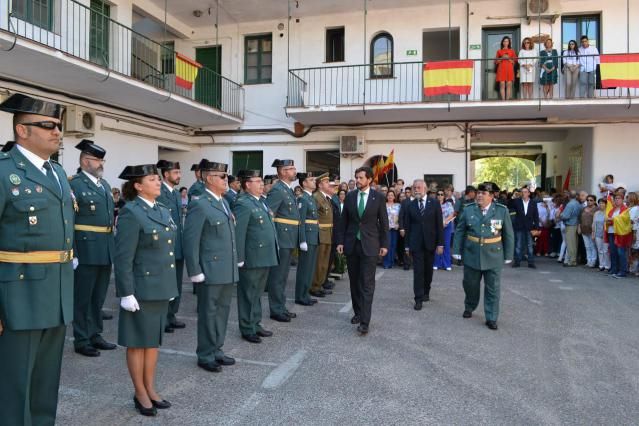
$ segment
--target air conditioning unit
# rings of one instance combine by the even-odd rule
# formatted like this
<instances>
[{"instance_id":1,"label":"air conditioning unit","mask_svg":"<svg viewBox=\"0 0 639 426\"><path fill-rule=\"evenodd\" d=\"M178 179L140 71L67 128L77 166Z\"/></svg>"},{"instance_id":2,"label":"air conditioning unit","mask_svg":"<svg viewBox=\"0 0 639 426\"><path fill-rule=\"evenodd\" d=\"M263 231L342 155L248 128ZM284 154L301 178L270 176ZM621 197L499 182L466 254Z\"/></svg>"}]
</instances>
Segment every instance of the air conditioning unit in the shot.
<instances>
[{"instance_id":1,"label":"air conditioning unit","mask_svg":"<svg viewBox=\"0 0 639 426\"><path fill-rule=\"evenodd\" d=\"M545 18L552 17L554 21L561 13L560 0L525 0L527 9L527 16L529 20L539 17L543 17Z\"/></svg>"},{"instance_id":2,"label":"air conditioning unit","mask_svg":"<svg viewBox=\"0 0 639 426\"><path fill-rule=\"evenodd\" d=\"M90 109L75 105L71 105L66 108L65 123L64 129L65 133L74 134L84 134L95 133L95 112Z\"/></svg>"},{"instance_id":3,"label":"air conditioning unit","mask_svg":"<svg viewBox=\"0 0 639 426\"><path fill-rule=\"evenodd\" d=\"M356 136L340 136L340 154L364 154L366 151L366 145L364 140L360 139Z\"/></svg>"}]
</instances>

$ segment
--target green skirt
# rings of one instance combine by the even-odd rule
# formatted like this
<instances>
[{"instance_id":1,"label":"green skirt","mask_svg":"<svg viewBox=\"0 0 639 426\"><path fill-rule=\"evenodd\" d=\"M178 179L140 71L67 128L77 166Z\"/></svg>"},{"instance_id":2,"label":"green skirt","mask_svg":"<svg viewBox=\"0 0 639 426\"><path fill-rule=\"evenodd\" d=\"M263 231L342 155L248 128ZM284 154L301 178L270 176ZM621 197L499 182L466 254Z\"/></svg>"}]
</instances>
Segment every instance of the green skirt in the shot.
<instances>
[{"instance_id":1,"label":"green skirt","mask_svg":"<svg viewBox=\"0 0 639 426\"><path fill-rule=\"evenodd\" d=\"M140 310L134 312L130 312L120 308L119 314L118 335L118 344L125 347L138 348L158 348L162 343L162 338L167 319L168 301L139 301Z\"/></svg>"}]
</instances>

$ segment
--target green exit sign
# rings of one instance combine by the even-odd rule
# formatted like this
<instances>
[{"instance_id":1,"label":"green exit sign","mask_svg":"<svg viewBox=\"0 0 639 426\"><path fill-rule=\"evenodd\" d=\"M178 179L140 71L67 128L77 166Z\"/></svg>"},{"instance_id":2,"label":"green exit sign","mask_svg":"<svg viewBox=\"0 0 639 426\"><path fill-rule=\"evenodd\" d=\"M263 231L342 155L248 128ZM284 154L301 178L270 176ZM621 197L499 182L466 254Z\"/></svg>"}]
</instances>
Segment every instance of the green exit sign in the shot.
<instances>
[{"instance_id":1,"label":"green exit sign","mask_svg":"<svg viewBox=\"0 0 639 426\"><path fill-rule=\"evenodd\" d=\"M406 50L406 56L416 56L418 55L418 51L416 50Z\"/></svg>"},{"instance_id":2,"label":"green exit sign","mask_svg":"<svg viewBox=\"0 0 639 426\"><path fill-rule=\"evenodd\" d=\"M470 44L469 48L471 49L469 50L481 50L481 44Z\"/></svg>"}]
</instances>

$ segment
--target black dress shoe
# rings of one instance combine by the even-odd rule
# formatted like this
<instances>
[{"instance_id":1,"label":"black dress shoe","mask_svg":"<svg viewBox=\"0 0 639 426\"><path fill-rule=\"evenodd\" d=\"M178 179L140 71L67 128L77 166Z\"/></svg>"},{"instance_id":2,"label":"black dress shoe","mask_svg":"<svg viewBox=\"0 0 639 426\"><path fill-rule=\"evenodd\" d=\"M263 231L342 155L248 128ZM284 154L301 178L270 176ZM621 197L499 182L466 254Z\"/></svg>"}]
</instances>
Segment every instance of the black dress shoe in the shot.
<instances>
[{"instance_id":1,"label":"black dress shoe","mask_svg":"<svg viewBox=\"0 0 639 426\"><path fill-rule=\"evenodd\" d=\"M310 299L310 302L314 305L318 303L318 300L316 299Z\"/></svg>"},{"instance_id":2,"label":"black dress shoe","mask_svg":"<svg viewBox=\"0 0 639 426\"><path fill-rule=\"evenodd\" d=\"M236 362L234 358L225 355L219 358L216 358L216 362L221 365L226 366L230 366L235 364Z\"/></svg>"},{"instance_id":3,"label":"black dress shoe","mask_svg":"<svg viewBox=\"0 0 639 426\"><path fill-rule=\"evenodd\" d=\"M368 325L364 324L360 324L357 329L358 332L362 335L364 335L368 333L369 329Z\"/></svg>"},{"instance_id":4,"label":"black dress shoe","mask_svg":"<svg viewBox=\"0 0 639 426\"><path fill-rule=\"evenodd\" d=\"M262 341L262 340L258 335L254 334L250 335L242 335L242 339L247 341L251 343L261 343Z\"/></svg>"},{"instance_id":5,"label":"black dress shoe","mask_svg":"<svg viewBox=\"0 0 639 426\"><path fill-rule=\"evenodd\" d=\"M160 409L167 409L171 407L171 403L165 400L160 401L152 400L151 401L152 403L155 408Z\"/></svg>"},{"instance_id":6,"label":"black dress shoe","mask_svg":"<svg viewBox=\"0 0 639 426\"><path fill-rule=\"evenodd\" d=\"M310 301L306 301L296 300L295 303L296 304L304 306L313 306L314 304L314 303Z\"/></svg>"},{"instance_id":7,"label":"black dress shoe","mask_svg":"<svg viewBox=\"0 0 639 426\"><path fill-rule=\"evenodd\" d=\"M414 310L418 311L422 309L423 305L423 304L420 300L419 302L415 302L414 306Z\"/></svg>"},{"instance_id":8,"label":"black dress shoe","mask_svg":"<svg viewBox=\"0 0 639 426\"><path fill-rule=\"evenodd\" d=\"M186 326L187 325L183 322L177 321L169 323L169 326L174 329L184 329Z\"/></svg>"},{"instance_id":9,"label":"black dress shoe","mask_svg":"<svg viewBox=\"0 0 639 426\"><path fill-rule=\"evenodd\" d=\"M470 311L465 310L463 313L463 318L471 318L472 316L472 312Z\"/></svg>"},{"instance_id":10,"label":"black dress shoe","mask_svg":"<svg viewBox=\"0 0 639 426\"><path fill-rule=\"evenodd\" d=\"M360 322L360 317L358 315L354 315L350 320L351 324L359 324Z\"/></svg>"},{"instance_id":11,"label":"black dress shoe","mask_svg":"<svg viewBox=\"0 0 639 426\"><path fill-rule=\"evenodd\" d=\"M217 373L222 371L222 367L216 362L214 361L212 362L198 362L197 365L201 368L207 371Z\"/></svg>"},{"instance_id":12,"label":"black dress shoe","mask_svg":"<svg viewBox=\"0 0 639 426\"><path fill-rule=\"evenodd\" d=\"M512 268L516 268L520 267L520 264L518 263L513 263L512 266Z\"/></svg>"},{"instance_id":13,"label":"black dress shoe","mask_svg":"<svg viewBox=\"0 0 639 426\"><path fill-rule=\"evenodd\" d=\"M113 315L103 310L101 312L101 316L102 320L111 320L113 319Z\"/></svg>"},{"instance_id":14,"label":"black dress shoe","mask_svg":"<svg viewBox=\"0 0 639 426\"><path fill-rule=\"evenodd\" d=\"M101 337L98 338L91 342L91 346L96 349L103 350L115 350L117 347L117 345L112 343L108 342Z\"/></svg>"},{"instance_id":15,"label":"black dress shoe","mask_svg":"<svg viewBox=\"0 0 639 426\"><path fill-rule=\"evenodd\" d=\"M274 334L272 333L274 332L263 329L261 329L256 332L256 334L257 336L262 337L270 337Z\"/></svg>"},{"instance_id":16,"label":"black dress shoe","mask_svg":"<svg viewBox=\"0 0 639 426\"><path fill-rule=\"evenodd\" d=\"M534 264L528 264L528 267L531 268L536 269L536 265Z\"/></svg>"},{"instance_id":17,"label":"black dress shoe","mask_svg":"<svg viewBox=\"0 0 639 426\"><path fill-rule=\"evenodd\" d=\"M295 318L297 317L296 313L286 311L285 314L287 316L290 318Z\"/></svg>"},{"instance_id":18,"label":"black dress shoe","mask_svg":"<svg viewBox=\"0 0 639 426\"><path fill-rule=\"evenodd\" d=\"M430 300L430 299L429 295L424 295L423 300L425 302L431 301Z\"/></svg>"},{"instance_id":19,"label":"black dress shoe","mask_svg":"<svg viewBox=\"0 0 639 426\"><path fill-rule=\"evenodd\" d=\"M486 321L486 325L489 329L493 330L497 330L498 328L496 321Z\"/></svg>"},{"instance_id":20,"label":"black dress shoe","mask_svg":"<svg viewBox=\"0 0 639 426\"><path fill-rule=\"evenodd\" d=\"M150 408L145 407L139 402L135 396L134 395L134 400L135 408L138 410L141 415L148 416L156 416L157 414L157 410L155 406L153 404Z\"/></svg>"},{"instance_id":21,"label":"black dress shoe","mask_svg":"<svg viewBox=\"0 0 639 426\"><path fill-rule=\"evenodd\" d=\"M327 294L325 290L321 290L317 291L309 291L309 294L315 297L319 297L322 298L326 296L326 294Z\"/></svg>"},{"instance_id":22,"label":"black dress shoe","mask_svg":"<svg viewBox=\"0 0 639 426\"><path fill-rule=\"evenodd\" d=\"M167 333L174 333L174 329L169 325L166 325L164 329L164 332Z\"/></svg>"},{"instance_id":23,"label":"black dress shoe","mask_svg":"<svg viewBox=\"0 0 639 426\"><path fill-rule=\"evenodd\" d=\"M276 321L281 322L290 322L291 320L289 316L285 314L273 314L275 315L270 315L270 318Z\"/></svg>"},{"instance_id":24,"label":"black dress shoe","mask_svg":"<svg viewBox=\"0 0 639 426\"><path fill-rule=\"evenodd\" d=\"M331 281L329 281L325 283L321 286L326 290L331 290L335 287L335 283Z\"/></svg>"},{"instance_id":25,"label":"black dress shoe","mask_svg":"<svg viewBox=\"0 0 639 426\"><path fill-rule=\"evenodd\" d=\"M86 346L75 348L75 352L82 355L89 357L96 357L100 356L100 352L96 349L90 345L86 345Z\"/></svg>"}]
</instances>

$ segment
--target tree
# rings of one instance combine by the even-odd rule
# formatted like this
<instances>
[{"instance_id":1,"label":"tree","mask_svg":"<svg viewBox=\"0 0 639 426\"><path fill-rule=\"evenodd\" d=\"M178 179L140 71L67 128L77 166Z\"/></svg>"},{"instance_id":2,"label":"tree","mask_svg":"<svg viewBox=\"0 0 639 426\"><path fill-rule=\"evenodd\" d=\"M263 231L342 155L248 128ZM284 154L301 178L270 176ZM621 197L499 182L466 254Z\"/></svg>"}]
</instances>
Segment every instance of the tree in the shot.
<instances>
[{"instance_id":1,"label":"tree","mask_svg":"<svg viewBox=\"0 0 639 426\"><path fill-rule=\"evenodd\" d=\"M488 181L496 183L499 187L504 189L520 187L534 182L535 178L535 164L533 161L514 157L490 157L476 160L476 164L474 184L476 185L482 182Z\"/></svg>"}]
</instances>

